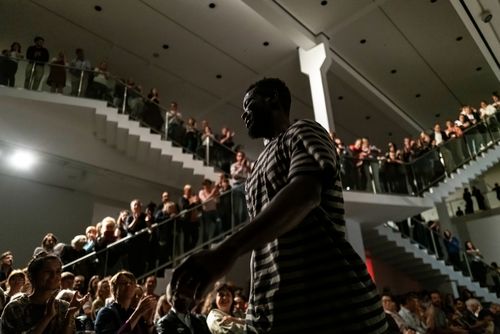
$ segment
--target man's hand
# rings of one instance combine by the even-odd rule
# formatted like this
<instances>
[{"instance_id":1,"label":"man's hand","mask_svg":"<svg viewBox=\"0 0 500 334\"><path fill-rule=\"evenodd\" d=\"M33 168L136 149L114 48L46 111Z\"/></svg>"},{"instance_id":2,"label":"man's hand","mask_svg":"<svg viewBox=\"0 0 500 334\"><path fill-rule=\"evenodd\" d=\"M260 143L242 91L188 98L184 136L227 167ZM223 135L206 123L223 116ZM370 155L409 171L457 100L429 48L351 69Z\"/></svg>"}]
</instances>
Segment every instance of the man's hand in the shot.
<instances>
[{"instance_id":1,"label":"man's hand","mask_svg":"<svg viewBox=\"0 0 500 334\"><path fill-rule=\"evenodd\" d=\"M190 301L195 305L200 301L203 296L205 291L214 284L216 280L223 276L231 267L236 259L231 256L233 254L223 254L216 249L214 250L207 250L199 252L190 256L180 265L175 269L170 283L172 291L172 295L176 294L183 298Z\"/></svg>"}]
</instances>

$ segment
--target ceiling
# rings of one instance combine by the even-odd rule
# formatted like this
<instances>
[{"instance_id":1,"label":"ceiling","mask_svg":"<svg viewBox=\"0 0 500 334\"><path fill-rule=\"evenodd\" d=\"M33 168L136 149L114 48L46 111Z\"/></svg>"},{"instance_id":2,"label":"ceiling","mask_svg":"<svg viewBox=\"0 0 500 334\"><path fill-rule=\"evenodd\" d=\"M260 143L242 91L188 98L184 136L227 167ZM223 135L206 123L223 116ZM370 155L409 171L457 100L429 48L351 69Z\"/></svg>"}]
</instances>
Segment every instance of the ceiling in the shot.
<instances>
[{"instance_id":1,"label":"ceiling","mask_svg":"<svg viewBox=\"0 0 500 334\"><path fill-rule=\"evenodd\" d=\"M159 88L162 105L176 99L184 116L193 116L199 121L207 119L216 131L226 124L236 131L236 142L243 144L250 155L255 157L261 148L261 143L249 140L240 118L242 95L248 85L263 77L277 76L285 80L292 92L292 118L313 117L311 97L308 79L300 70L297 47L310 48L318 38L327 39L333 63L327 75L336 133L348 143L358 137L366 136L383 149L389 139L401 143L404 136L415 135L423 128L430 128L434 122L456 117L458 108L463 104L478 105L481 99L489 100L492 92L499 92L500 26L500 3L496 0L466 0L442 0L328 0L211 0L72 0L18 0L0 2L0 32L0 46L7 47L14 41L20 41L25 51L35 35L42 35L51 54L63 49L71 59L75 47L82 47L93 64L107 59L112 73L121 77L132 77L147 91L153 87ZM487 9L494 15L489 23L481 22L481 15Z\"/></svg>"}]
</instances>

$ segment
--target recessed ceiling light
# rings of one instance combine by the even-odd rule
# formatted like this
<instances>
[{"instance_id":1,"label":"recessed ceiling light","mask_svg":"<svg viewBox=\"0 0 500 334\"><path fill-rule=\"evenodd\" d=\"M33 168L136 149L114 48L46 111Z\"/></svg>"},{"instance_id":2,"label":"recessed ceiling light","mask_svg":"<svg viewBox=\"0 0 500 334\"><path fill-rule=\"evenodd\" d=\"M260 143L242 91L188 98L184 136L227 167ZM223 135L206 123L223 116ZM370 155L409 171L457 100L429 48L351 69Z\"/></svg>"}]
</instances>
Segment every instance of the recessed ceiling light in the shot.
<instances>
[{"instance_id":1,"label":"recessed ceiling light","mask_svg":"<svg viewBox=\"0 0 500 334\"><path fill-rule=\"evenodd\" d=\"M155 52L154 54L153 52L153 57L156 58L160 57L159 56L159 53Z\"/></svg>"},{"instance_id":2,"label":"recessed ceiling light","mask_svg":"<svg viewBox=\"0 0 500 334\"><path fill-rule=\"evenodd\" d=\"M398 73L397 72L397 70L395 69L393 69L389 72L392 74Z\"/></svg>"},{"instance_id":3,"label":"recessed ceiling light","mask_svg":"<svg viewBox=\"0 0 500 334\"><path fill-rule=\"evenodd\" d=\"M372 116L369 115L365 116L366 121L367 120L370 120L372 118L370 117Z\"/></svg>"},{"instance_id":4,"label":"recessed ceiling light","mask_svg":"<svg viewBox=\"0 0 500 334\"><path fill-rule=\"evenodd\" d=\"M393 133L392 132L388 132L388 136L391 137L392 137Z\"/></svg>"},{"instance_id":5,"label":"recessed ceiling light","mask_svg":"<svg viewBox=\"0 0 500 334\"><path fill-rule=\"evenodd\" d=\"M215 3L210 3L209 5L209 9L210 8L212 9L216 7Z\"/></svg>"},{"instance_id":6,"label":"recessed ceiling light","mask_svg":"<svg viewBox=\"0 0 500 334\"><path fill-rule=\"evenodd\" d=\"M433 3L437 2L437 0L430 0L431 3Z\"/></svg>"},{"instance_id":7,"label":"recessed ceiling light","mask_svg":"<svg viewBox=\"0 0 500 334\"><path fill-rule=\"evenodd\" d=\"M460 41L464 38L462 36L458 36L456 39L456 41Z\"/></svg>"},{"instance_id":8,"label":"recessed ceiling light","mask_svg":"<svg viewBox=\"0 0 500 334\"><path fill-rule=\"evenodd\" d=\"M164 44L163 43L162 48L166 50L167 49L169 49L169 45L168 44Z\"/></svg>"},{"instance_id":9,"label":"recessed ceiling light","mask_svg":"<svg viewBox=\"0 0 500 334\"><path fill-rule=\"evenodd\" d=\"M420 92L419 94L418 92L415 96L416 98L420 98L421 96Z\"/></svg>"},{"instance_id":10,"label":"recessed ceiling light","mask_svg":"<svg viewBox=\"0 0 500 334\"><path fill-rule=\"evenodd\" d=\"M481 71L482 69L482 67L478 67L477 66L476 71Z\"/></svg>"},{"instance_id":11,"label":"recessed ceiling light","mask_svg":"<svg viewBox=\"0 0 500 334\"><path fill-rule=\"evenodd\" d=\"M441 116L440 113L438 113L434 115L436 116L434 117L439 118Z\"/></svg>"},{"instance_id":12,"label":"recessed ceiling light","mask_svg":"<svg viewBox=\"0 0 500 334\"><path fill-rule=\"evenodd\" d=\"M344 97L342 96L338 96L338 100L343 100Z\"/></svg>"},{"instance_id":13,"label":"recessed ceiling light","mask_svg":"<svg viewBox=\"0 0 500 334\"><path fill-rule=\"evenodd\" d=\"M367 42L366 39L361 39L360 42L361 44L365 44Z\"/></svg>"},{"instance_id":14,"label":"recessed ceiling light","mask_svg":"<svg viewBox=\"0 0 500 334\"><path fill-rule=\"evenodd\" d=\"M96 5L95 4L94 9L99 12L102 11L102 7L98 5Z\"/></svg>"},{"instance_id":15,"label":"recessed ceiling light","mask_svg":"<svg viewBox=\"0 0 500 334\"><path fill-rule=\"evenodd\" d=\"M267 41L264 41L263 44L263 46L268 46L271 44Z\"/></svg>"},{"instance_id":16,"label":"recessed ceiling light","mask_svg":"<svg viewBox=\"0 0 500 334\"><path fill-rule=\"evenodd\" d=\"M222 77L222 75L221 74L217 74L216 77L217 79L221 79Z\"/></svg>"},{"instance_id":17,"label":"recessed ceiling light","mask_svg":"<svg viewBox=\"0 0 500 334\"><path fill-rule=\"evenodd\" d=\"M324 0L322 2L321 0L321 5L324 6L326 6L328 3L328 1Z\"/></svg>"}]
</instances>

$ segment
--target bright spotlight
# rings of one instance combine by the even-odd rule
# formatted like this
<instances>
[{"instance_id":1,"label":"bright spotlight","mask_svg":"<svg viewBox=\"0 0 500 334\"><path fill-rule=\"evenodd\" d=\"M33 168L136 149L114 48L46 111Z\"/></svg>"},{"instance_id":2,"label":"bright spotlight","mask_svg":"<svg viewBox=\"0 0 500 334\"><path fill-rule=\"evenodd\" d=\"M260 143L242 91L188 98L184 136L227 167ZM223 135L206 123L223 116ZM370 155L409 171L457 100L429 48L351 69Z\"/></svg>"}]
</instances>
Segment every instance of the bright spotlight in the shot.
<instances>
[{"instance_id":1,"label":"bright spotlight","mask_svg":"<svg viewBox=\"0 0 500 334\"><path fill-rule=\"evenodd\" d=\"M35 164L36 160L35 156L30 152L23 150L16 150L8 159L8 161L11 166L16 169L23 170L28 170Z\"/></svg>"}]
</instances>

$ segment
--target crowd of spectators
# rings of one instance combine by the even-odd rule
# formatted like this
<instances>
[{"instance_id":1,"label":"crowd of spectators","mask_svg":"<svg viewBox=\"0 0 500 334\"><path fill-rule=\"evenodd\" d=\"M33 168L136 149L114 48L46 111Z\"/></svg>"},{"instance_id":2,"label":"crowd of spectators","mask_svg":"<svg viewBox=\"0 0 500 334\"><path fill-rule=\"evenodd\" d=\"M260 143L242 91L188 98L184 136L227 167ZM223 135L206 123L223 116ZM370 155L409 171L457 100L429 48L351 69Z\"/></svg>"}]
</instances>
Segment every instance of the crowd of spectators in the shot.
<instances>
[{"instance_id":1,"label":"crowd of spectators","mask_svg":"<svg viewBox=\"0 0 500 334\"><path fill-rule=\"evenodd\" d=\"M77 48L74 56L70 61L63 51L58 51L55 57L50 59L48 49L44 47L45 39L37 35L34 39L34 44L28 48L24 57L20 43L14 42L9 49L4 49L0 58L0 85L15 86L15 77L19 66L19 62L25 58L27 62L24 85L26 89L39 90L48 63L49 72L46 82L52 92L63 93L68 81L70 88L68 93L74 96L82 96L107 101L109 105L118 108L120 112L124 112L134 119L140 121L158 133L163 133L176 144L182 146L187 151L203 159L208 159L210 163L229 173L229 166L235 155L234 150L239 150L234 141L235 132L223 125L219 133L214 133L209 123L205 120L201 121L200 127L194 117L188 117L186 121L178 109L178 102L172 101L168 109L160 106L160 96L158 88L152 88L146 96L143 91L143 87L132 78L119 78L111 75L106 61L101 61L94 68L86 57L83 49ZM207 145L209 153L207 157Z\"/></svg>"},{"instance_id":2,"label":"crowd of spectators","mask_svg":"<svg viewBox=\"0 0 500 334\"><path fill-rule=\"evenodd\" d=\"M405 137L400 148L393 142L389 142L385 152L381 149L371 144L368 138L358 138L351 145L346 145L334 133L332 137L342 162L342 172L344 188L355 190L383 192L390 193L417 193L423 191L430 180L434 182L443 179L446 172L451 173L460 164L466 161L485 149L494 140L500 140L500 100L497 94L493 94L491 103L482 100L478 109L467 105L461 108L457 120L447 120L444 126L436 122L432 130L422 131L417 138ZM463 138L466 140L453 140L457 138Z\"/></svg>"},{"instance_id":3,"label":"crowd of spectators","mask_svg":"<svg viewBox=\"0 0 500 334\"><path fill-rule=\"evenodd\" d=\"M455 298L450 294L443 295L438 290L415 292L411 292L401 295L393 295L388 291L384 292L381 297L383 307L388 319L390 327L390 334L400 333L405 334L448 333L480 334L482 333L495 334L500 332L500 305L495 303L481 303L468 289L460 289L460 298Z\"/></svg>"},{"instance_id":4,"label":"crowd of spectators","mask_svg":"<svg viewBox=\"0 0 500 334\"><path fill-rule=\"evenodd\" d=\"M243 317L246 311L247 301L242 288L238 288L230 283L217 283L212 291L206 296L205 301L193 306L180 296L169 293L169 288L161 295L156 294L157 280L156 275L148 276L141 285L132 272L121 270L113 275L102 276L94 275L87 281L83 276L63 271L63 263L57 255L42 251L30 261L26 269L11 271L7 281L7 290L0 289L0 332L7 334L24 332L43 333L101 333L105 334L126 333L170 333L185 332L205 334L242 333L246 326Z\"/></svg>"}]
</instances>

